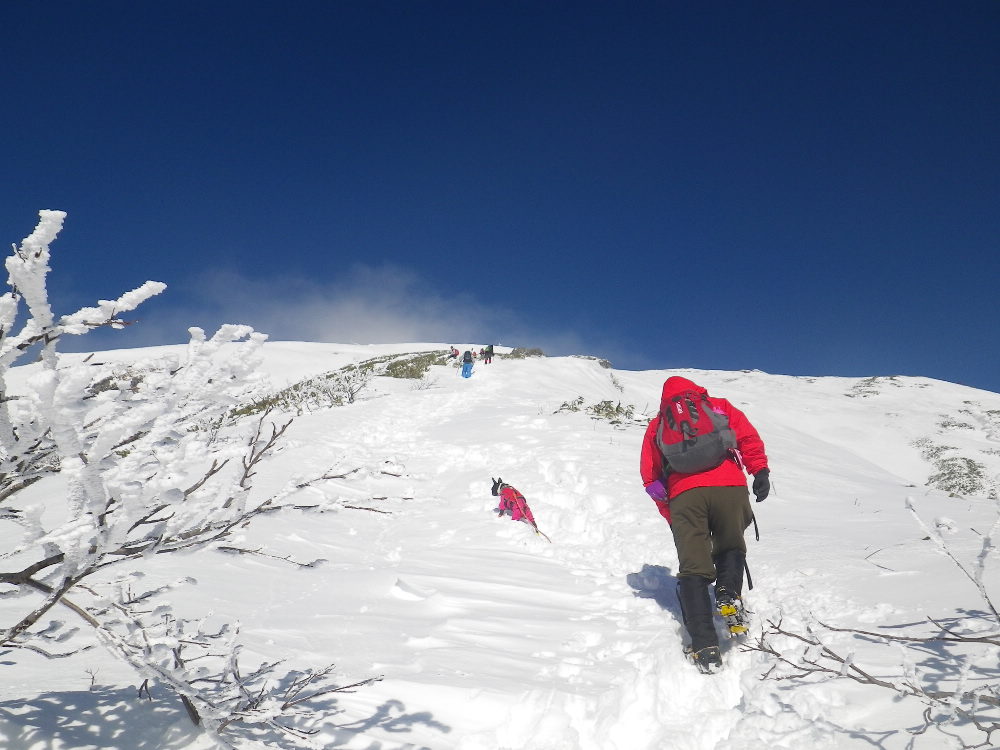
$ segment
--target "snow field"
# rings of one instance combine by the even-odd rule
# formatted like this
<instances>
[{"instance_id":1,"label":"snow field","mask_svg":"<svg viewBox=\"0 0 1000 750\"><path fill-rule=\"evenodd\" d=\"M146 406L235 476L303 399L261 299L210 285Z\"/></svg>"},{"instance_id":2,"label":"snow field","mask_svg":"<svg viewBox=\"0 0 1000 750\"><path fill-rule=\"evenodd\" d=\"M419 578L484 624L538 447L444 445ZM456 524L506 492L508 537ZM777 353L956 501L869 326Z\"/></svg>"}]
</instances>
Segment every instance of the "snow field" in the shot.
<instances>
[{"instance_id":1,"label":"snow field","mask_svg":"<svg viewBox=\"0 0 1000 750\"><path fill-rule=\"evenodd\" d=\"M478 363L472 379L461 379L452 367L433 367L425 387L383 377L355 404L295 418L282 450L261 470L256 492L263 497L293 481L360 470L298 492L302 507L331 499L369 509L263 515L228 544L269 554L211 552L153 561L148 575L166 580L193 574L199 584L176 591L174 602L181 613L239 621L247 660L282 658L299 667L336 663L346 683L382 674L383 681L330 702L335 711L316 727L315 747L355 750L711 750L724 747L867 748L875 735L887 750L903 747L920 710L849 682L790 686L758 679L769 666L764 657L723 640L724 673L700 676L681 654L683 635L674 591L676 559L668 528L642 490L637 466L643 423L618 427L559 407L581 395L585 404L616 400L651 414L667 372L612 372L585 358L541 358ZM866 627L951 615L976 603L975 593L955 578L953 565L930 548L903 505L912 494L925 519L954 518L957 551L973 558L987 511L984 501L952 499L923 487L930 469L910 442L935 433L942 402L956 410L975 400L976 430L940 438L975 448L997 439L989 412L1000 407L1000 396L933 381L903 378L875 396L847 396L861 381L847 378L794 378L756 373L677 371L744 409L765 440L772 466L773 494L757 510L762 541L747 535L754 590L745 598L758 623L769 618L799 627L811 616L840 625ZM8 669L11 701L0 721L4 748L180 748L202 750L180 709L161 693L152 703L135 703L128 672L93 650L61 663L58 675L44 659L20 656ZM280 385L377 354L435 346L343 347L282 342L264 345L265 367ZM499 476L523 492L551 545L525 525L495 517L490 478ZM79 705L93 736L76 727L58 705ZM53 491L47 479L31 491ZM900 669L886 656L885 671Z\"/></svg>"}]
</instances>

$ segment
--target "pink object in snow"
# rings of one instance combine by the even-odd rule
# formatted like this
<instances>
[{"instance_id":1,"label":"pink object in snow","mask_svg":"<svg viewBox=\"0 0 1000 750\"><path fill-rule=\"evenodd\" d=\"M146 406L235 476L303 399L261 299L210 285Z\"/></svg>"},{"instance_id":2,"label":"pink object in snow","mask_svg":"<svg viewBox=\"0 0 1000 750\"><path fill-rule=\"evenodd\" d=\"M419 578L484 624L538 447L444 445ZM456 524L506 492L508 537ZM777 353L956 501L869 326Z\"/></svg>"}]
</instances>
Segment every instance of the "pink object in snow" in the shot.
<instances>
[{"instance_id":1,"label":"pink object in snow","mask_svg":"<svg viewBox=\"0 0 1000 750\"><path fill-rule=\"evenodd\" d=\"M497 510L502 516L509 513L514 521L524 520L533 526L537 525L523 495L512 486L500 483L493 493L499 497L499 502Z\"/></svg>"}]
</instances>

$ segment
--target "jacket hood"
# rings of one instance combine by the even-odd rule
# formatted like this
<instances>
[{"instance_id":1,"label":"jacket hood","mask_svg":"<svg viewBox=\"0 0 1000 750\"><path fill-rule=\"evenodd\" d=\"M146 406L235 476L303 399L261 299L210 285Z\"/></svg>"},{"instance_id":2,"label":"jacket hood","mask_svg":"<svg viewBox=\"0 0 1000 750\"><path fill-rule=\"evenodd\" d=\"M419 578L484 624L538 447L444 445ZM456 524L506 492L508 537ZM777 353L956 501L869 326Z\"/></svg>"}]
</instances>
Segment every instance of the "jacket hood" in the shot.
<instances>
[{"instance_id":1,"label":"jacket hood","mask_svg":"<svg viewBox=\"0 0 1000 750\"><path fill-rule=\"evenodd\" d=\"M689 390L699 394L707 394L707 389L694 383L692 380L678 376L671 376L664 382L661 398L661 409L674 397Z\"/></svg>"}]
</instances>

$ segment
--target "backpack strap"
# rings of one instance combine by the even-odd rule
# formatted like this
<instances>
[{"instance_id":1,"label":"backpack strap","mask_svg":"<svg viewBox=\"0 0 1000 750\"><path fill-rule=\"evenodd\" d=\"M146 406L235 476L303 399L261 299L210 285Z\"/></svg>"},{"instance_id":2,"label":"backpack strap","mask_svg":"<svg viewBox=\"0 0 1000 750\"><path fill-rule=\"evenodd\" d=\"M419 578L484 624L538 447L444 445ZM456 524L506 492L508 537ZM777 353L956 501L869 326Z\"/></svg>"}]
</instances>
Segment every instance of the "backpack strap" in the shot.
<instances>
[{"instance_id":1,"label":"backpack strap","mask_svg":"<svg viewBox=\"0 0 1000 750\"><path fill-rule=\"evenodd\" d=\"M745 572L748 590L753 590L753 583L749 567L744 556L744 570ZM755 531L756 542L760 540L760 534L755 514L751 515Z\"/></svg>"},{"instance_id":2,"label":"backpack strap","mask_svg":"<svg viewBox=\"0 0 1000 750\"><path fill-rule=\"evenodd\" d=\"M660 420L657 427L656 436L656 443L660 457L661 469L661 474L664 479L672 470L667 460L664 455L663 432L663 426L666 419L666 410L661 410L659 417Z\"/></svg>"}]
</instances>

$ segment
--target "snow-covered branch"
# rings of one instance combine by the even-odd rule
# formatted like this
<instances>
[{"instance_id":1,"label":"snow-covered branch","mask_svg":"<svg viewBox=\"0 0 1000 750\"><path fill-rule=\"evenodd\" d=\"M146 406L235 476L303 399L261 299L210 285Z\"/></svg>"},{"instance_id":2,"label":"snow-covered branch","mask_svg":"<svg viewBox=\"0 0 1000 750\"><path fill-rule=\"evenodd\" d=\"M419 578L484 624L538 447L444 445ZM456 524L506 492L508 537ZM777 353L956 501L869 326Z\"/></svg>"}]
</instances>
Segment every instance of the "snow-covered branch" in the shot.
<instances>
[{"instance_id":1,"label":"snow-covered branch","mask_svg":"<svg viewBox=\"0 0 1000 750\"><path fill-rule=\"evenodd\" d=\"M984 536L981 549L972 572L968 569L957 559L948 546L937 523L933 528L922 519L917 511L914 499L909 496L906 500L906 506L916 522L927 535L941 554L949 558L962 573L977 589L984 602L992 614L995 621L1000 627L1000 612L994 604L985 586L984 579L984 574L988 559L991 553L996 551L996 547L993 541L993 537L1000 533L1000 500L995 499L994 502L997 506L997 516L989 533Z\"/></svg>"},{"instance_id":2,"label":"snow-covered branch","mask_svg":"<svg viewBox=\"0 0 1000 750\"><path fill-rule=\"evenodd\" d=\"M258 471L278 450L291 420L275 424L266 412L255 421L234 419L233 410L257 384L256 366L265 336L245 326L226 325L210 336L192 327L186 352L159 356L124 366L92 360L67 362L56 353L61 336L124 323L119 316L165 289L162 283L149 281L115 299L56 318L47 295L50 249L66 214L43 210L39 224L6 261L11 291L0 297L0 503L0 521L15 525L14 544L0 552L0 596L16 597L23 607L15 617L0 624L0 647L24 649L53 658L73 653L59 647L73 631L53 617L66 610L95 631L99 643L146 678L177 693L194 721L226 748L262 730L294 739L308 735L308 718L317 700L372 681L340 685L329 667L283 674L277 662L260 662L244 673L239 662L238 626L177 619L164 597L173 586L142 590L142 568L152 556L204 549L226 540L233 530L260 514L291 508L296 492L335 475L295 482L271 496L258 497L254 483ZM11 366L38 348L41 355L16 393L9 387ZM32 490L39 482L58 473L59 483L43 493Z\"/></svg>"},{"instance_id":3,"label":"snow-covered branch","mask_svg":"<svg viewBox=\"0 0 1000 750\"><path fill-rule=\"evenodd\" d=\"M898 626L884 631L835 626L816 620L788 627L780 617L767 621L758 636L744 645L743 650L764 654L771 665L763 678L775 680L849 679L860 684L890 691L900 697L924 703L923 724L909 730L914 734L922 734L933 728L945 732L964 748L980 747L991 744L993 736L1000 733L1000 671L997 667L1000 650L1000 619L985 585L985 572L988 560L997 552L993 539L1000 531L1000 502L996 520L983 540L981 549L971 569L960 561L941 533L940 524L928 525L919 515L914 501L908 497L906 506L939 553L947 557L974 586L990 614L983 613L987 628L961 628L927 617L934 630L930 633L901 634ZM902 674L879 674L858 664L854 654L834 644L835 639L844 646L848 641L898 649L902 654ZM918 653L933 648L936 662L946 666L926 675L918 668ZM954 733L961 725L975 731L985 742L968 744ZM941 687L950 681L952 690L945 690Z\"/></svg>"}]
</instances>

